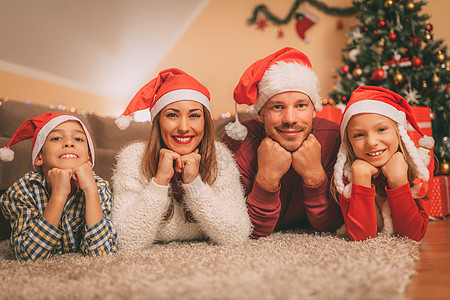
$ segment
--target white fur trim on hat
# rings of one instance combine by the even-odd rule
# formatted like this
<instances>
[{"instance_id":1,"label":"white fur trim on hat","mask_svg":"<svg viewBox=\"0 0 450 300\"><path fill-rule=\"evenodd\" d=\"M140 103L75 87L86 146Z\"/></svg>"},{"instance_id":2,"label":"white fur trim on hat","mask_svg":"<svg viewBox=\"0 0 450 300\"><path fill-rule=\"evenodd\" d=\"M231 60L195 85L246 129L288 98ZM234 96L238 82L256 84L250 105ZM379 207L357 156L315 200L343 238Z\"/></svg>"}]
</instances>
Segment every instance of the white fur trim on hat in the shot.
<instances>
[{"instance_id":1,"label":"white fur trim on hat","mask_svg":"<svg viewBox=\"0 0 450 300\"><path fill-rule=\"evenodd\" d=\"M178 89L167 93L160 97L152 108L150 112L152 121L161 110L166 106L174 102L185 100L190 100L195 101L200 103L204 106L210 111L210 102L207 96L200 92L195 90L187 89Z\"/></svg>"},{"instance_id":2,"label":"white fur trim on hat","mask_svg":"<svg viewBox=\"0 0 450 300\"><path fill-rule=\"evenodd\" d=\"M47 122L41 129L37 134L35 143L33 147L32 154L32 164L34 167L34 162L37 156L41 150L45 142L48 135L54 128L63 123L67 121L72 120L76 121L80 123L86 135L89 148L91 155L92 163L92 167L94 166L95 158L94 148L92 139L89 132L83 123L80 119L74 116L68 115L62 115L54 118Z\"/></svg>"},{"instance_id":3,"label":"white fur trim on hat","mask_svg":"<svg viewBox=\"0 0 450 300\"><path fill-rule=\"evenodd\" d=\"M128 116L120 115L115 121L115 123L120 130L124 130L128 128L131 122L131 120Z\"/></svg>"},{"instance_id":4,"label":"white fur trim on hat","mask_svg":"<svg viewBox=\"0 0 450 300\"><path fill-rule=\"evenodd\" d=\"M407 128L406 116L404 112L400 111L393 106L384 102L375 100L361 100L350 105L342 118L341 124L340 126L341 140L343 140L346 127L352 116L359 114L366 113L373 113L382 115L387 117L393 120L405 128Z\"/></svg>"},{"instance_id":5,"label":"white fur trim on hat","mask_svg":"<svg viewBox=\"0 0 450 300\"><path fill-rule=\"evenodd\" d=\"M294 62L289 62L281 61L268 68L261 79L258 84L258 92L257 101L254 105L255 110L258 112L270 98L277 94L284 92L293 91L304 93L310 98L316 110L317 111L321 109L320 98L318 94L319 90L319 81L314 71L310 68L304 65Z\"/></svg>"}]
</instances>

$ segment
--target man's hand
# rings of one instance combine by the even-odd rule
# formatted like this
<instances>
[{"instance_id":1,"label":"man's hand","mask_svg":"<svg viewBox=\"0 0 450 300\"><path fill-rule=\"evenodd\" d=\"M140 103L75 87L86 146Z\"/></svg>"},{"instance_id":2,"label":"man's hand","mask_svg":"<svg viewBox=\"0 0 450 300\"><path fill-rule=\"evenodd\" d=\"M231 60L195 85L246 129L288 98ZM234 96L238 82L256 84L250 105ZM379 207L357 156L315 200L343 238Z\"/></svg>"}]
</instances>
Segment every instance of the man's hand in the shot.
<instances>
[{"instance_id":1,"label":"man's hand","mask_svg":"<svg viewBox=\"0 0 450 300\"><path fill-rule=\"evenodd\" d=\"M313 134L310 134L304 141L299 149L292 153L292 163L293 167L298 174L302 177L305 184L309 186L317 186L326 178L326 174L322 166L321 161L321 146Z\"/></svg>"},{"instance_id":2,"label":"man's hand","mask_svg":"<svg viewBox=\"0 0 450 300\"><path fill-rule=\"evenodd\" d=\"M277 142L269 138L264 138L257 151L258 163L258 171L255 180L259 185L268 190L274 191L279 188L280 181L283 176L290 168L292 161L292 156L290 152L286 150Z\"/></svg>"},{"instance_id":3,"label":"man's hand","mask_svg":"<svg viewBox=\"0 0 450 300\"><path fill-rule=\"evenodd\" d=\"M399 187L408 183L408 165L404 157L402 152L396 152L388 161L385 165L380 168L385 177L387 178L389 187L390 189L394 189Z\"/></svg>"}]
</instances>

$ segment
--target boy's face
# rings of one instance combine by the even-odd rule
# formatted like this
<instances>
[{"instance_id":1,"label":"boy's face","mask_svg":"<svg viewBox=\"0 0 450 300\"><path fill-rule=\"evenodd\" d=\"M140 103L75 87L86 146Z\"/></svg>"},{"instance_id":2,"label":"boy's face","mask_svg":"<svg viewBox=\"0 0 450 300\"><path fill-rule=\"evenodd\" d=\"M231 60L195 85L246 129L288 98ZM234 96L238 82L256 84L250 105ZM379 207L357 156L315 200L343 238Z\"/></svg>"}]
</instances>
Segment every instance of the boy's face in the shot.
<instances>
[{"instance_id":1,"label":"boy's face","mask_svg":"<svg viewBox=\"0 0 450 300\"><path fill-rule=\"evenodd\" d=\"M49 133L43 146L36 158L34 164L41 167L45 174L50 170L54 168L65 169L74 169L91 160L90 155L89 148L86 135L80 123L76 121L66 121L57 126Z\"/></svg>"}]
</instances>

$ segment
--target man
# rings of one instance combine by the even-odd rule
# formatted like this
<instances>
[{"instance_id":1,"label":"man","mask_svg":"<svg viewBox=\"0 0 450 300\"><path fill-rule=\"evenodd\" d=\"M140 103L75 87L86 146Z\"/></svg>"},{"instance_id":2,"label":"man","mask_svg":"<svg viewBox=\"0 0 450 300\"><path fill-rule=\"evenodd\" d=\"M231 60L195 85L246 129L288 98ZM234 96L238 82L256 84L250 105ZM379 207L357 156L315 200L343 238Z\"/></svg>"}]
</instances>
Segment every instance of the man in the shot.
<instances>
[{"instance_id":1,"label":"man","mask_svg":"<svg viewBox=\"0 0 450 300\"><path fill-rule=\"evenodd\" d=\"M319 86L317 77L312 70L308 57L298 50L291 48L284 48L252 64L244 73L234 92L234 98L237 104L254 105L258 118L227 125L226 132L222 140L233 152L241 173L241 179L244 185L248 209L254 228L252 236L256 238L269 235L275 230L294 228L312 228L318 231L334 231L343 224L343 220L340 207L331 194L329 188L340 141L338 125L330 121L315 117L315 111L321 108L318 92Z\"/></svg>"}]
</instances>

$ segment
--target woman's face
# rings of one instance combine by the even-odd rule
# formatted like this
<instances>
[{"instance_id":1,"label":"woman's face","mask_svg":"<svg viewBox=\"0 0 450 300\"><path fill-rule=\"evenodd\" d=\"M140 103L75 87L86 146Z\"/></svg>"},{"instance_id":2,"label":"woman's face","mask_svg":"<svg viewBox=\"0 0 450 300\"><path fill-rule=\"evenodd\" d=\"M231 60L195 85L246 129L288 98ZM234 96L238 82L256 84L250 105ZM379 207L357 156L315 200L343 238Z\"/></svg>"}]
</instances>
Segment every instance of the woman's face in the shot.
<instances>
[{"instance_id":1,"label":"woman's face","mask_svg":"<svg viewBox=\"0 0 450 300\"><path fill-rule=\"evenodd\" d=\"M368 162L375 167L380 167L386 164L386 162L399 150L399 139L397 132L389 118L375 113L366 113L353 116L348 123L347 128L348 137L354 152L357 157Z\"/></svg>"},{"instance_id":2,"label":"woman's face","mask_svg":"<svg viewBox=\"0 0 450 300\"><path fill-rule=\"evenodd\" d=\"M185 155L194 151L198 146L202 140L204 133L205 122L204 118L203 105L195 101L189 100L182 100L170 104L162 109L159 121L162 139L167 148L181 155Z\"/></svg>"}]
</instances>

